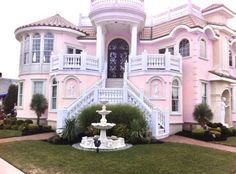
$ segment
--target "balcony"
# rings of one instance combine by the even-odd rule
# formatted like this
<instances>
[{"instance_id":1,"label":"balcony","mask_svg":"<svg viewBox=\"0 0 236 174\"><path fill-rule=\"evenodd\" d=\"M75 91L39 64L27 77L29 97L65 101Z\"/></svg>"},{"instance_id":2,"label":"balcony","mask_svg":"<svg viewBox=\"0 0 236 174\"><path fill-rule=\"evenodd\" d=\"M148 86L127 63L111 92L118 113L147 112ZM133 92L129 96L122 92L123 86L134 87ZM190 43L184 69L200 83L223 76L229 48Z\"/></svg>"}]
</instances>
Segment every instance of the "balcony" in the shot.
<instances>
[{"instance_id":1,"label":"balcony","mask_svg":"<svg viewBox=\"0 0 236 174\"><path fill-rule=\"evenodd\" d=\"M87 53L85 52L80 53L82 54L66 54L52 55L51 58L51 65L50 69L51 71L60 70L74 70L72 69L80 70L84 70L99 71L99 60L97 57L85 54Z\"/></svg>"},{"instance_id":2,"label":"balcony","mask_svg":"<svg viewBox=\"0 0 236 174\"><path fill-rule=\"evenodd\" d=\"M127 21L132 23L142 24L143 26L146 16L144 10L144 0L91 0L91 5L90 12L89 16L93 24L104 23L115 22L113 21L127 22Z\"/></svg>"},{"instance_id":3,"label":"balcony","mask_svg":"<svg viewBox=\"0 0 236 174\"><path fill-rule=\"evenodd\" d=\"M131 56L129 58L129 72L148 71L171 71L182 72L182 56L179 54L175 55L171 55L168 51L164 54L148 54L145 50L141 55Z\"/></svg>"},{"instance_id":4,"label":"balcony","mask_svg":"<svg viewBox=\"0 0 236 174\"><path fill-rule=\"evenodd\" d=\"M144 0L91 0L91 11L95 11L100 9L109 8L130 8L142 11L144 11Z\"/></svg>"}]
</instances>

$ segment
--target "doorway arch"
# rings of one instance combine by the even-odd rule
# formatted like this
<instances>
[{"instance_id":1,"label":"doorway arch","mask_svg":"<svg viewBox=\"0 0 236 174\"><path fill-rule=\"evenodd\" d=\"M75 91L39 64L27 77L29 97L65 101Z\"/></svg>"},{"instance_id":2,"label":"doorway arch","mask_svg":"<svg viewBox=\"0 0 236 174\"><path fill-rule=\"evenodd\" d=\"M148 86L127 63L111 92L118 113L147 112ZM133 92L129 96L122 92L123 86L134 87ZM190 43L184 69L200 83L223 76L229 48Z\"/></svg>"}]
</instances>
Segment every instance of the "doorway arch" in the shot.
<instances>
[{"instance_id":1,"label":"doorway arch","mask_svg":"<svg viewBox=\"0 0 236 174\"><path fill-rule=\"evenodd\" d=\"M108 46L108 73L107 71L108 78L123 78L123 75L125 67L125 62L128 61L129 50L129 46L127 42L123 39L118 38L111 41Z\"/></svg>"}]
</instances>

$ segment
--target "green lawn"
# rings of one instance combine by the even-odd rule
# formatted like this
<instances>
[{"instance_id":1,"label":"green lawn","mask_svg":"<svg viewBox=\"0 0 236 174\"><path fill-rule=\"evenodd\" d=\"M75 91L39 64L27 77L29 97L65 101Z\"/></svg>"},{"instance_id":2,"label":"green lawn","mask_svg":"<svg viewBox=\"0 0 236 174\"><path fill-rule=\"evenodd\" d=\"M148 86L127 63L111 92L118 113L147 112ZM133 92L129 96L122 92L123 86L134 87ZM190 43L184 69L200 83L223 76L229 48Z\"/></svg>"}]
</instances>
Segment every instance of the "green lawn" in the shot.
<instances>
[{"instance_id":1,"label":"green lawn","mask_svg":"<svg viewBox=\"0 0 236 174\"><path fill-rule=\"evenodd\" d=\"M233 137L228 137L226 141L218 141L214 143L221 144L231 146L232 146L236 147L236 137L235 136Z\"/></svg>"},{"instance_id":2,"label":"green lawn","mask_svg":"<svg viewBox=\"0 0 236 174\"><path fill-rule=\"evenodd\" d=\"M0 130L0 139L3 138L14 137L21 136L22 132L17 130Z\"/></svg>"},{"instance_id":3,"label":"green lawn","mask_svg":"<svg viewBox=\"0 0 236 174\"><path fill-rule=\"evenodd\" d=\"M24 141L18 142L4 144L0 144L0 157L8 161L26 173L43 174L122 174L232 174L236 172L236 154L211 149L188 145L181 144L169 143L146 145L137 145L127 150L112 152L105 152L99 153L83 151L75 149L68 145L52 145L46 142L38 141Z\"/></svg>"}]
</instances>

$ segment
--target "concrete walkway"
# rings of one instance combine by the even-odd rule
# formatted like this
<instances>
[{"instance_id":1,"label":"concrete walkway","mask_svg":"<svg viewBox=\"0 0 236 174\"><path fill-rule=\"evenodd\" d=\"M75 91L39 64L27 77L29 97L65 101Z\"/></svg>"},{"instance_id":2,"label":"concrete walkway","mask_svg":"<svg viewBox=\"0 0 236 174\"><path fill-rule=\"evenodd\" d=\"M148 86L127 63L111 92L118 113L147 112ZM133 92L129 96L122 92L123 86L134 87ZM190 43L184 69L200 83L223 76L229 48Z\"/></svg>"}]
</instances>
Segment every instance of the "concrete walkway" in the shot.
<instances>
[{"instance_id":1,"label":"concrete walkway","mask_svg":"<svg viewBox=\"0 0 236 174\"><path fill-rule=\"evenodd\" d=\"M236 153L236 147L226 146L224 145L211 143L202 141L189 138L181 136L176 135L172 135L170 136L161 140L164 142L170 142L186 144L194 145L204 147L213 148L211 149L216 149L224 151Z\"/></svg>"},{"instance_id":2,"label":"concrete walkway","mask_svg":"<svg viewBox=\"0 0 236 174\"><path fill-rule=\"evenodd\" d=\"M31 140L45 140L51 137L56 134L54 132L50 132L50 133L37 134L33 135L17 137L8 138L0 139L0 144L5 143L18 141ZM24 174L24 173L7 162L1 158L0 159L0 174Z\"/></svg>"},{"instance_id":3,"label":"concrete walkway","mask_svg":"<svg viewBox=\"0 0 236 174\"><path fill-rule=\"evenodd\" d=\"M29 140L45 140L53 136L54 135L56 134L54 132L50 132L51 133L34 134L36 135L22 136L18 137L6 138L0 139L0 144L10 142L20 141Z\"/></svg>"}]
</instances>

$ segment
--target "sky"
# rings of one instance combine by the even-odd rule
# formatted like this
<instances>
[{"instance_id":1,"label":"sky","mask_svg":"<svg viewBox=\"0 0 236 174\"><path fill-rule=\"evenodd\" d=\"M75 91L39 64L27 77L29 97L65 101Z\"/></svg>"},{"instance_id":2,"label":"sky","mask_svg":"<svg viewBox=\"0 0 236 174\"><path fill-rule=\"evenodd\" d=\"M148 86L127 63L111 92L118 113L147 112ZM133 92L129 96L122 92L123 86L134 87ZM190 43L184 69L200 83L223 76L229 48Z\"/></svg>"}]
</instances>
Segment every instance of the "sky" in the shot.
<instances>
[{"instance_id":1,"label":"sky","mask_svg":"<svg viewBox=\"0 0 236 174\"><path fill-rule=\"evenodd\" d=\"M20 48L20 44L15 38L14 32L16 28L57 14L59 14L68 20L75 24L78 24L79 14L87 15L89 13L90 5L90 0L25 0L8 0L6 1L2 1L0 7L0 23L1 21L0 30L1 35L0 46L0 72L2 72L4 78L12 78L17 79L18 77L19 66ZM188 3L189 0L145 0L145 10L148 16L158 14L170 8L176 7L176 6ZM202 8L202 9L213 3L223 3L232 10L236 12L236 0L192 0L192 3ZM230 24L236 29L236 20Z\"/></svg>"}]
</instances>

